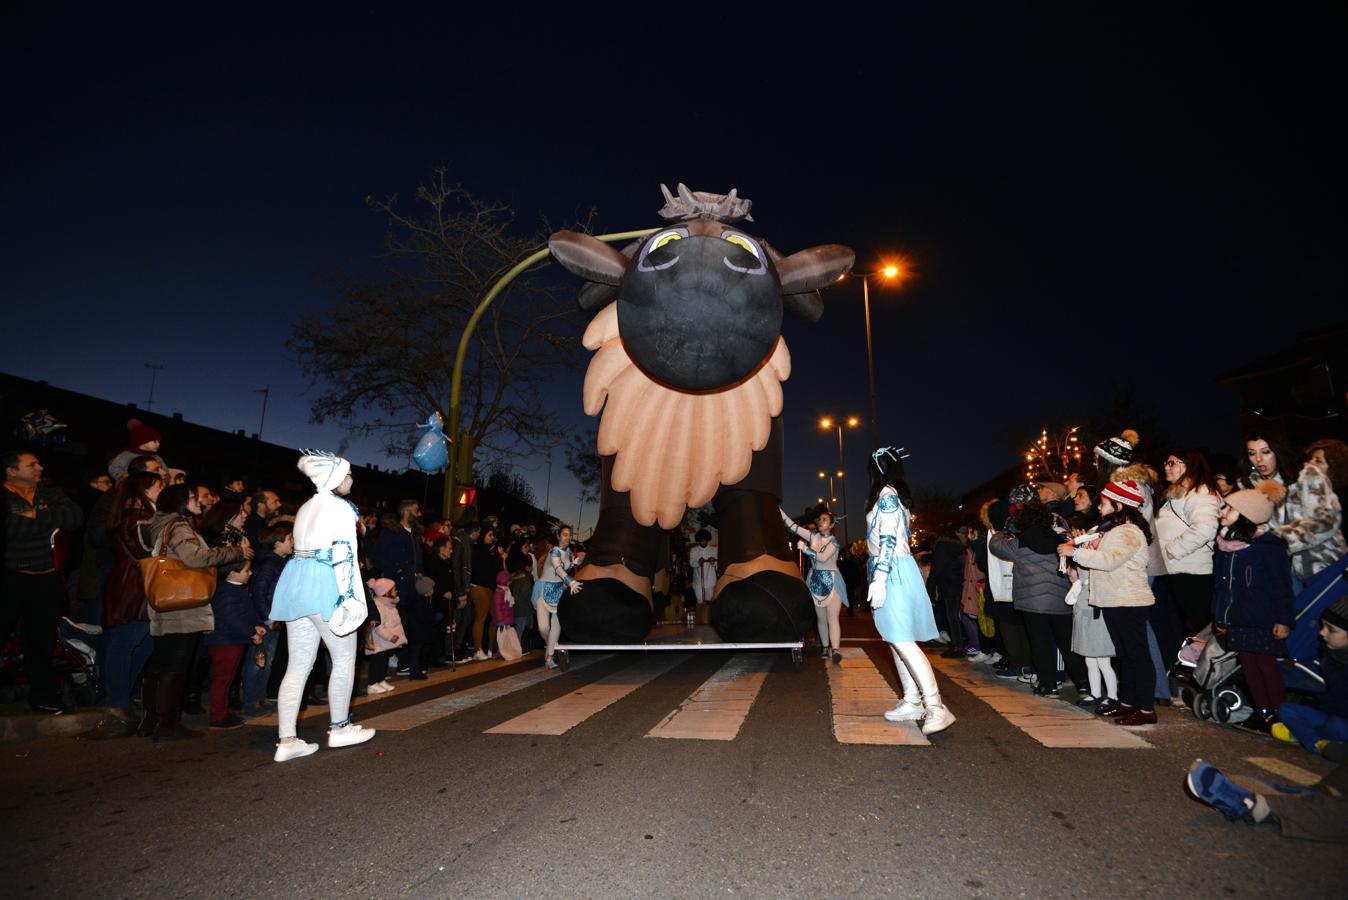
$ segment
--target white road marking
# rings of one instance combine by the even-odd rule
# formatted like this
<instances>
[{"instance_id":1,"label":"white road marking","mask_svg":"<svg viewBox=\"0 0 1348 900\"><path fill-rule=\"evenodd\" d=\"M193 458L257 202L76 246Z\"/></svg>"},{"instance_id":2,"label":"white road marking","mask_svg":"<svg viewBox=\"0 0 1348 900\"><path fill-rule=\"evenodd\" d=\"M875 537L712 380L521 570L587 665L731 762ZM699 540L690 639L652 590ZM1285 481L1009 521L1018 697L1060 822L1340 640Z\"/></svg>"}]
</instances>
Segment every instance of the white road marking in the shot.
<instances>
[{"instance_id":1,"label":"white road marking","mask_svg":"<svg viewBox=\"0 0 1348 900\"><path fill-rule=\"evenodd\" d=\"M483 733L559 735L563 734L614 703L690 658L689 654L669 654L648 655L628 667L490 729Z\"/></svg>"},{"instance_id":2,"label":"white road marking","mask_svg":"<svg viewBox=\"0 0 1348 900\"><path fill-rule=\"evenodd\" d=\"M831 701L833 732L839 743L848 744L896 745L925 746L931 744L915 722L889 723L882 714L898 704L900 700L862 647L845 647L840 650L843 657L840 666L826 661Z\"/></svg>"},{"instance_id":3,"label":"white road marking","mask_svg":"<svg viewBox=\"0 0 1348 900\"><path fill-rule=\"evenodd\" d=\"M407 707L362 721L361 725L387 731L405 731L477 706L556 677L562 674L541 667ZM609 658L605 655L579 659L570 664L573 671Z\"/></svg>"},{"instance_id":4,"label":"white road marking","mask_svg":"<svg viewBox=\"0 0 1348 900\"><path fill-rule=\"evenodd\" d=\"M1052 748L1087 748L1150 749L1151 745L1131 731L1064 701L1034 696L1021 687L1013 687L995 682L991 676L963 662L929 656L933 665L952 681L994 709L1010 723L1044 746Z\"/></svg>"},{"instance_id":5,"label":"white road marking","mask_svg":"<svg viewBox=\"0 0 1348 900\"><path fill-rule=\"evenodd\" d=\"M646 737L729 741L735 738L760 692L768 672L775 662L772 658L762 654L736 654L662 721L647 733Z\"/></svg>"}]
</instances>

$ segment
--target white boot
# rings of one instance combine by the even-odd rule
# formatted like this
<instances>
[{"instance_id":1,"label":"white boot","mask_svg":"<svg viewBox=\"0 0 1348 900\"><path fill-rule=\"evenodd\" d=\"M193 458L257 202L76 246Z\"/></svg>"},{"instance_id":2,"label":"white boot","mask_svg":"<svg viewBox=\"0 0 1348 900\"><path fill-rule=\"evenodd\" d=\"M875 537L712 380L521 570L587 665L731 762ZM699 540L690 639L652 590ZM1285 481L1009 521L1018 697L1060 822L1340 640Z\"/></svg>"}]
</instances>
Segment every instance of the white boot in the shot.
<instances>
[{"instance_id":1,"label":"white boot","mask_svg":"<svg viewBox=\"0 0 1348 900\"><path fill-rule=\"evenodd\" d=\"M916 721L922 719L925 713L920 696L918 686L907 666L897 652L891 647L899 679L903 688L903 699L895 708L884 713L884 717L887 721L894 722Z\"/></svg>"},{"instance_id":2,"label":"white boot","mask_svg":"<svg viewBox=\"0 0 1348 900\"><path fill-rule=\"evenodd\" d=\"M899 647L898 651L911 670L916 681L926 708L926 713L923 720L922 731L925 735L935 734L946 729L956 721L955 717L942 703L934 672L928 659L916 643L905 643Z\"/></svg>"},{"instance_id":3,"label":"white boot","mask_svg":"<svg viewBox=\"0 0 1348 900\"><path fill-rule=\"evenodd\" d=\"M366 742L375 736L376 730L353 724L348 724L339 728L328 731L328 748L337 748L351 746Z\"/></svg>"}]
</instances>

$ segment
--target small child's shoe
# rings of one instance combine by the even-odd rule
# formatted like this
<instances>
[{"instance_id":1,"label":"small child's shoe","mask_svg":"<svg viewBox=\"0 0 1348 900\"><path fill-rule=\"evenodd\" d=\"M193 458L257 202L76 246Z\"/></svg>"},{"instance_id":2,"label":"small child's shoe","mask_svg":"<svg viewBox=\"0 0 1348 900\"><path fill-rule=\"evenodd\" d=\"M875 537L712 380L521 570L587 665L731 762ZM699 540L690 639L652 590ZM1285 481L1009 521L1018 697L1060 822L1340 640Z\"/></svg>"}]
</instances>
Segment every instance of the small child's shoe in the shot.
<instances>
[{"instance_id":1,"label":"small child's shoe","mask_svg":"<svg viewBox=\"0 0 1348 900\"><path fill-rule=\"evenodd\" d=\"M1285 724L1281 722L1276 722L1271 725L1270 730L1271 736L1280 741L1290 743L1295 743L1296 739Z\"/></svg>"},{"instance_id":2,"label":"small child's shoe","mask_svg":"<svg viewBox=\"0 0 1348 900\"><path fill-rule=\"evenodd\" d=\"M1238 786L1211 764L1198 758L1192 765L1186 777L1187 786L1194 797L1218 810L1230 821L1240 820L1253 824L1254 794Z\"/></svg>"}]
</instances>

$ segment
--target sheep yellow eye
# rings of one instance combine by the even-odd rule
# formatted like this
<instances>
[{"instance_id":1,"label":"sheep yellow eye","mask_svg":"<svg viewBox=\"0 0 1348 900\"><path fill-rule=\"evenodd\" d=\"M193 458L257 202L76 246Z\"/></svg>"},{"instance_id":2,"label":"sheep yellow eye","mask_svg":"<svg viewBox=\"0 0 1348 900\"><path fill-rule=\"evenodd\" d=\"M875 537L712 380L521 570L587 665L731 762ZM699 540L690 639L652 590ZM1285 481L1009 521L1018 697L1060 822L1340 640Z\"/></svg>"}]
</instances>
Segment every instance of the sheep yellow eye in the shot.
<instances>
[{"instance_id":1,"label":"sheep yellow eye","mask_svg":"<svg viewBox=\"0 0 1348 900\"><path fill-rule=\"evenodd\" d=\"M672 231L660 235L653 241L650 247L651 251L657 250L670 243L681 239L682 235L677 232Z\"/></svg>"},{"instance_id":2,"label":"sheep yellow eye","mask_svg":"<svg viewBox=\"0 0 1348 900\"><path fill-rule=\"evenodd\" d=\"M752 242L742 235L730 233L723 235L723 239L749 252L757 258L759 254Z\"/></svg>"}]
</instances>

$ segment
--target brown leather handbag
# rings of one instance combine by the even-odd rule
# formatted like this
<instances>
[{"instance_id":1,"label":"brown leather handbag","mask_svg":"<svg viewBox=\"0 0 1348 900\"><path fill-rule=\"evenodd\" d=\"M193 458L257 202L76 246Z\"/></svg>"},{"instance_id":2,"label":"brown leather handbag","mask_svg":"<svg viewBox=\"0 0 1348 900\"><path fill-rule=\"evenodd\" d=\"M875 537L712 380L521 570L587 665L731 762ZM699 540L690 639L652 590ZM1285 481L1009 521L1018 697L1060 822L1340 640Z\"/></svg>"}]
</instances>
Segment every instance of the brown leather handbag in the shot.
<instances>
[{"instance_id":1,"label":"brown leather handbag","mask_svg":"<svg viewBox=\"0 0 1348 900\"><path fill-rule=\"evenodd\" d=\"M199 607L209 603L216 589L217 576L214 567L201 569L188 567L180 561L168 557L166 551L166 540L171 524L163 529L156 553L138 561L149 606L157 612L166 613Z\"/></svg>"}]
</instances>

